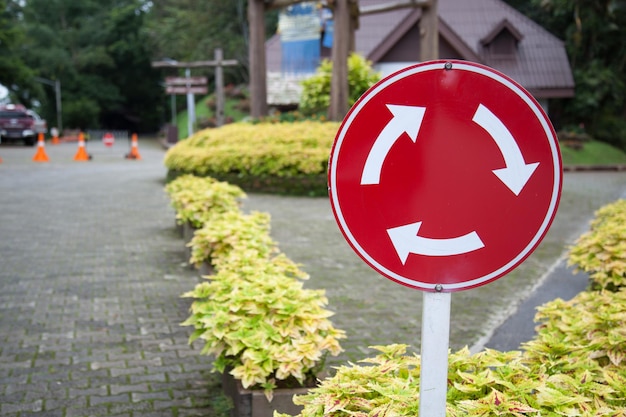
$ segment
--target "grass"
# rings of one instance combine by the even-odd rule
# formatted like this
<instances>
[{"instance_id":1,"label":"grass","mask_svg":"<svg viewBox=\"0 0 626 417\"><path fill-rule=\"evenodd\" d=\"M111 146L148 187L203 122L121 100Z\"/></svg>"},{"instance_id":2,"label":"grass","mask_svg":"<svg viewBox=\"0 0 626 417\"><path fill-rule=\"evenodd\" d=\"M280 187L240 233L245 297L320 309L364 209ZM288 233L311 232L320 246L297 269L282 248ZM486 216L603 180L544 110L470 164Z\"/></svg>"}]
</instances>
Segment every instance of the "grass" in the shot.
<instances>
[{"instance_id":1,"label":"grass","mask_svg":"<svg viewBox=\"0 0 626 417\"><path fill-rule=\"evenodd\" d=\"M578 150L567 146L561 146L561 150L563 165L626 165L626 154L625 152L606 143L595 141L584 142L583 148Z\"/></svg>"},{"instance_id":2,"label":"grass","mask_svg":"<svg viewBox=\"0 0 626 417\"><path fill-rule=\"evenodd\" d=\"M204 103L213 98L213 94L196 99L195 108L196 122L213 117L214 113L214 107L210 108ZM224 110L225 117L231 117L235 120L240 120L248 116L247 115L235 107L240 100L227 97L225 97ZM176 121L178 127L179 139L183 139L189 136L187 131L188 113L186 109L177 114ZM201 130L200 128L196 127L195 131Z\"/></svg>"}]
</instances>

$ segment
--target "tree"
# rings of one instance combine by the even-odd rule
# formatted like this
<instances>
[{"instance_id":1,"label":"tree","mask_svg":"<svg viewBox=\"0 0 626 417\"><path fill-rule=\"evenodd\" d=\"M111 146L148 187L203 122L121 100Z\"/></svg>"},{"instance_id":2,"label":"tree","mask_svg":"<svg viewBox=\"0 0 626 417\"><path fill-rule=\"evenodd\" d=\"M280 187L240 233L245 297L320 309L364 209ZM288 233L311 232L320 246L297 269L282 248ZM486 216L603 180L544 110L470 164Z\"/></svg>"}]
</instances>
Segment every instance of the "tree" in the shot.
<instances>
[{"instance_id":1,"label":"tree","mask_svg":"<svg viewBox=\"0 0 626 417\"><path fill-rule=\"evenodd\" d=\"M63 113L64 125L82 128L122 128L136 131L157 130L163 94L158 73L151 68L149 44L143 30L143 20L148 4L142 0L85 0L78 2L71 0L30 0L22 7L23 17L22 24L26 33L25 47L21 56L39 77L61 81L63 90ZM54 92L47 88L42 99L44 103L54 103ZM54 117L54 106L50 105L44 115L50 119Z\"/></svg>"},{"instance_id":2,"label":"tree","mask_svg":"<svg viewBox=\"0 0 626 417\"><path fill-rule=\"evenodd\" d=\"M20 57L20 48L25 39L25 33L19 19L19 14L21 10L18 4L12 0L0 0L0 84L5 85L12 95L18 97L23 96L26 87L35 88L32 82L33 73Z\"/></svg>"},{"instance_id":3,"label":"tree","mask_svg":"<svg viewBox=\"0 0 626 417\"><path fill-rule=\"evenodd\" d=\"M530 6L519 0L508 0L511 4L519 8L558 37L564 40L574 75L576 86L575 97L557 103L563 116L565 123L578 126L583 125L590 134L598 139L626 148L626 2L622 0L532 0Z\"/></svg>"}]
</instances>

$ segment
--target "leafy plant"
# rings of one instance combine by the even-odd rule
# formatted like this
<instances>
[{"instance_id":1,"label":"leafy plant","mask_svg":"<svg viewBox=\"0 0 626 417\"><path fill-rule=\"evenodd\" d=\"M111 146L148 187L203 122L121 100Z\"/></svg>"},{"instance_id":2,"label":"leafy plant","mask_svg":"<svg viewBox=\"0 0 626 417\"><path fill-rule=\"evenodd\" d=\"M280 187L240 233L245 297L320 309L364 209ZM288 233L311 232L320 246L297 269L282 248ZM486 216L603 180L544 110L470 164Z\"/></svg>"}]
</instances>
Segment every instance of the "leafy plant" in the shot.
<instances>
[{"instance_id":1,"label":"leafy plant","mask_svg":"<svg viewBox=\"0 0 626 417\"><path fill-rule=\"evenodd\" d=\"M323 290L304 289L301 281L309 277L282 254L270 259L256 256L242 256L220 266L218 272L183 296L194 298L191 308L191 316L182 324L192 326L196 329L190 338L190 343L198 339L204 340L203 354L215 355L214 368L219 372L229 371L235 378L240 379L244 388L258 386L263 388L270 401L273 389L281 382L293 378L300 384L313 375L327 352L336 355L342 352L338 340L345 337L344 332L335 328L328 319L333 313L323 308L328 303Z\"/></svg>"},{"instance_id":2,"label":"leafy plant","mask_svg":"<svg viewBox=\"0 0 626 417\"><path fill-rule=\"evenodd\" d=\"M169 170L198 175L198 176L232 174L255 177L272 176L283 177L303 175L317 175L326 173L328 155L339 124L327 122L302 121L293 123L234 123L215 129L207 129L199 132L190 138L177 144L166 152L165 164Z\"/></svg>"},{"instance_id":3,"label":"leafy plant","mask_svg":"<svg viewBox=\"0 0 626 417\"><path fill-rule=\"evenodd\" d=\"M247 215L235 210L214 215L210 222L205 223L203 227L195 231L194 236L188 245L191 249L191 257L190 262L198 266L203 262L207 262L218 268L232 261L233 257L250 256L253 252L255 257L267 258L278 251L277 244L269 235L270 217L269 213L255 212Z\"/></svg>"},{"instance_id":4,"label":"leafy plant","mask_svg":"<svg viewBox=\"0 0 626 417\"><path fill-rule=\"evenodd\" d=\"M624 225L625 201L621 200L598 211L590 233L584 235L572 250L570 261L598 275L596 287L610 287L614 290L584 291L570 301L557 299L540 307L535 319L539 323L536 338L523 345L524 351L500 352L488 349L473 355L466 349L449 355L446 415L455 417L468 416L626 416L626 288L623 284ZM417 415L419 411L420 357L405 355L406 345L375 346L381 353L372 359L362 360L370 366L351 365L338 368L336 374L305 395L296 397L293 402L304 406L301 417L394 416ZM274 417L287 417L283 413Z\"/></svg>"},{"instance_id":5,"label":"leafy plant","mask_svg":"<svg viewBox=\"0 0 626 417\"><path fill-rule=\"evenodd\" d=\"M305 114L313 114L326 111L329 107L332 70L332 61L326 59L322 61L315 74L311 77L302 81L302 85L303 89L300 101L300 111ZM348 73L349 105L352 106L365 91L380 79L380 74L372 70L372 64L360 55L353 52L348 58Z\"/></svg>"},{"instance_id":6,"label":"leafy plant","mask_svg":"<svg viewBox=\"0 0 626 417\"><path fill-rule=\"evenodd\" d=\"M588 361L572 362L568 372L546 368L541 361L534 361L521 351L501 352L488 349L473 355L466 348L449 355L447 404L446 414L453 417L472 416L589 416L604 415L621 416L626 415L626 402L624 395L626 370L622 367L601 368L597 363ZM396 416L419 415L420 356L405 356L406 345L373 346L381 353L374 357L362 360L365 365L340 366L333 377L323 380L321 384L304 395L294 397L294 403L304 406L299 417ZM288 417L277 413L274 417Z\"/></svg>"},{"instance_id":7,"label":"leafy plant","mask_svg":"<svg viewBox=\"0 0 626 417\"><path fill-rule=\"evenodd\" d=\"M570 253L568 261L569 265L576 265L577 270L581 270L589 273L594 286L600 288L604 288L614 290L621 287L626 286L626 200L622 199L603 207L597 211L589 232L582 235L570 249Z\"/></svg>"},{"instance_id":8,"label":"leafy plant","mask_svg":"<svg viewBox=\"0 0 626 417\"><path fill-rule=\"evenodd\" d=\"M568 302L558 299L539 307L536 319L540 324L537 328L537 337L524 346L534 359L543 358L543 362L553 368L568 371L572 362L593 359L601 366L626 366L626 287L616 292L603 290L599 292L594 291L582 292Z\"/></svg>"},{"instance_id":9,"label":"leafy plant","mask_svg":"<svg viewBox=\"0 0 626 417\"><path fill-rule=\"evenodd\" d=\"M184 175L177 178L166 185L165 190L170 198L171 204L175 211L177 221L181 224L187 223L196 228L200 228L212 217L227 212L238 211L240 204L239 200L246 197L245 193L238 187L225 182L221 182L209 177L202 178L191 175Z\"/></svg>"}]
</instances>

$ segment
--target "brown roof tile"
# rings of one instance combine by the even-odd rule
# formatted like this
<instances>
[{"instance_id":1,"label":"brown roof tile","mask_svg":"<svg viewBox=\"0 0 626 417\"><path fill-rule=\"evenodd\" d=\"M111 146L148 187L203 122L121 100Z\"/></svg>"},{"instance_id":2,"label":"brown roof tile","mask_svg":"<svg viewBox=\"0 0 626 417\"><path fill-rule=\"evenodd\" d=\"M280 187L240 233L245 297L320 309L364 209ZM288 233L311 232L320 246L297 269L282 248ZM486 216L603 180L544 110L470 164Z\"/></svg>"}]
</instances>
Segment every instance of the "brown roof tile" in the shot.
<instances>
[{"instance_id":1,"label":"brown roof tile","mask_svg":"<svg viewBox=\"0 0 626 417\"><path fill-rule=\"evenodd\" d=\"M440 51L442 58L459 58L482 63L503 72L527 88L536 98L567 97L573 95L574 81L563 42L516 10L500 0L438 0L438 12L440 20ZM419 55L418 27L421 9L406 8L375 14L360 16L360 26L355 35L356 51L374 62L391 61L417 62ZM490 54L488 43L498 36L501 30L508 30L515 39L517 47L516 54L509 56ZM268 43L268 71L280 71L280 43L275 36ZM359 0L361 7L380 4L385 0Z\"/></svg>"}]
</instances>

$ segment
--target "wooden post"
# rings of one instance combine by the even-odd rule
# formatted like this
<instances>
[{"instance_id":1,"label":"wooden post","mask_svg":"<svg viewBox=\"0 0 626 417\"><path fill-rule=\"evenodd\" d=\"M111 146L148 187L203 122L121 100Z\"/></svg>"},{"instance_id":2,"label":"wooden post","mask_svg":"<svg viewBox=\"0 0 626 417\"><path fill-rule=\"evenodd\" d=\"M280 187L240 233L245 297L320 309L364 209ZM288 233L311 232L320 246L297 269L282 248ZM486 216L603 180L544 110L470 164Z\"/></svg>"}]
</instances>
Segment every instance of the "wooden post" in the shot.
<instances>
[{"instance_id":1,"label":"wooden post","mask_svg":"<svg viewBox=\"0 0 626 417\"><path fill-rule=\"evenodd\" d=\"M350 17L349 0L336 0L334 3L334 26L333 45L331 55L332 63L333 61L331 80L331 91L330 104L328 112L328 120L341 121L347 112L348 108L348 77L347 60L349 53L351 33L350 32Z\"/></svg>"},{"instance_id":2,"label":"wooden post","mask_svg":"<svg viewBox=\"0 0 626 417\"><path fill-rule=\"evenodd\" d=\"M258 118L268 114L267 97L266 65L265 46L265 27L264 20L265 4L264 0L248 0L248 20L250 29L249 40L250 95L251 97L251 117Z\"/></svg>"},{"instance_id":3,"label":"wooden post","mask_svg":"<svg viewBox=\"0 0 626 417\"><path fill-rule=\"evenodd\" d=\"M439 50L438 21L437 0L432 0L429 5L422 7L422 15L420 21L420 59L423 63L425 61L438 59L439 55L438 52Z\"/></svg>"}]
</instances>

